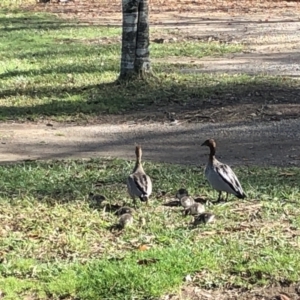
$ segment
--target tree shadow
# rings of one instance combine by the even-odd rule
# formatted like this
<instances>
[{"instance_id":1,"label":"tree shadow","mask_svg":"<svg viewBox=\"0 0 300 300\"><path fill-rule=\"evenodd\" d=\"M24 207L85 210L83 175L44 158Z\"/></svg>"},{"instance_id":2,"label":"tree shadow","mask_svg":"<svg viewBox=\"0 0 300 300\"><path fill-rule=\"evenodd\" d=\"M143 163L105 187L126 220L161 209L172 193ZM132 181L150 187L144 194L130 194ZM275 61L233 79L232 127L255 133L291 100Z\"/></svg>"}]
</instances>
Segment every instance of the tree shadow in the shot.
<instances>
[{"instance_id":1,"label":"tree shadow","mask_svg":"<svg viewBox=\"0 0 300 300\"><path fill-rule=\"evenodd\" d=\"M0 97L28 97L49 98L48 103L38 104L31 106L0 106L0 118L5 119L13 119L48 116L53 117L69 115L73 116L80 113L92 116L111 113L120 113L124 115L133 116L139 112L139 117L160 114L165 111L172 111L176 113L192 113L196 111L221 107L240 107L246 104L294 104L299 103L299 87L296 83L292 84L264 78L254 80L250 77L239 82L220 82L214 78L209 76L199 81L195 77L189 81L188 85L177 83L172 80L160 81L155 79L149 82L137 81L121 85L116 82L78 86L63 85L57 86L53 89L46 86L35 87L31 86L19 89L8 89L0 92ZM80 72L83 66L71 65L67 70L60 69L64 74ZM104 71L113 71L115 67L107 66ZM44 69L43 74L51 73L54 69ZM80 94L80 100L68 100ZM96 72L97 68L91 66L90 72ZM13 76L20 74L17 70Z\"/></svg>"},{"instance_id":2,"label":"tree shadow","mask_svg":"<svg viewBox=\"0 0 300 300\"><path fill-rule=\"evenodd\" d=\"M247 122L242 121L228 124L223 123L215 124L211 123L176 126L165 125L157 126L110 126L93 125L89 127L83 127L75 128L71 125L55 126L56 131L44 125L36 125L33 129L35 139L29 139L27 135L22 138L12 139L8 137L6 143L1 145L1 160L6 164L9 157L21 160L28 158L35 160L96 157L120 157L126 159L134 159L134 144L143 144L145 161L150 161L205 166L208 154L207 149L199 146L208 138L213 137L217 140L218 148L222 149L218 154L218 158L230 165L237 165L282 166L300 166L298 155L300 151L300 143L298 142L299 120L284 120L278 123L270 122L263 124L251 121ZM25 126L21 124L9 128L13 133ZM56 132L61 133L61 138L52 139ZM35 133L36 128L40 130L40 135ZM105 181L106 186L111 184ZM30 134L30 128L26 134Z\"/></svg>"},{"instance_id":3,"label":"tree shadow","mask_svg":"<svg viewBox=\"0 0 300 300\"><path fill-rule=\"evenodd\" d=\"M78 40L61 37L54 41L52 35L47 39L42 36L36 40L25 40L20 43L7 46L6 55L16 60L24 60L30 65L22 68L18 66L6 68L0 75L6 87L0 90L0 96L3 100L0 109L0 118L5 120L10 119L26 119L35 120L46 117L55 119L66 116L78 120L77 116L83 114L85 120L90 117L101 117L108 114L120 114L125 117L134 118L138 117L145 118L149 117L154 120L165 119L164 112L185 115L203 111L204 117L210 110L222 108L241 108L245 105L280 104L297 104L299 100L299 87L297 83L278 78L253 78L240 75L230 78L222 75L218 76L211 75L215 70L199 68L196 63L182 64L175 59L176 65L165 61L161 63L154 64L154 68L158 70L158 79L152 79L146 82L138 81L120 85L113 83L97 83L97 75L101 74L101 80L108 73L111 82L117 78L119 61L116 61L115 55L120 49L120 44L114 43L109 45L104 43L97 45L88 46ZM9 22L11 28L22 28L27 21L29 28L35 29L41 26L51 26L52 22L54 27L61 22L66 22L53 17L29 14L28 16L12 17ZM260 61L275 64L292 64L299 59L299 53L295 52L292 60L289 52L271 56L259 56ZM219 73L233 73L231 66L220 63ZM234 72L239 69L246 73L248 64L241 62L235 67ZM3 17L0 22L4 24L8 21ZM40 63L37 68L32 68L36 63ZM251 58L255 60L255 55L251 54ZM6 102L18 102L10 105ZM82 78L77 81L77 76ZM26 99L23 104L21 99ZM211 121L210 117L206 118Z\"/></svg>"},{"instance_id":4,"label":"tree shadow","mask_svg":"<svg viewBox=\"0 0 300 300\"><path fill-rule=\"evenodd\" d=\"M16 77L27 77L42 76L52 74L70 74L74 75L81 74L88 72L90 74L99 72L99 68L102 73L109 72L115 72L116 68L115 63L107 63L101 67L95 64L91 61L92 62L86 62L84 65L79 63L74 62L68 63L63 63L56 66L46 67L41 69L25 70L18 70L18 69L7 71L4 73L0 74L0 79L10 79ZM31 94L30 88L22 91L15 91L8 89L3 91L0 95L5 96L15 96L19 92L23 95L27 95ZM35 93L42 96L46 96L47 92L47 88L43 87L35 88ZM66 56L72 55L72 51L66 51L62 53L60 52L61 56L65 55ZM25 54L22 58L36 57L36 54ZM38 53L40 54L38 56L42 55L46 56L50 54L45 51L45 54ZM65 88L59 87L57 91L59 95L61 90Z\"/></svg>"},{"instance_id":5,"label":"tree shadow","mask_svg":"<svg viewBox=\"0 0 300 300\"><path fill-rule=\"evenodd\" d=\"M13 18L0 18L0 26L1 24L0 32L7 33L11 32L12 33L16 31L40 30L45 30L49 31L54 30L72 28L86 28L87 26L92 27L119 28L119 25L109 25L94 23L80 23L76 20L66 20L58 18L53 15L48 15L42 16L34 15L28 12L28 16L24 15L23 11L21 16Z\"/></svg>"},{"instance_id":6,"label":"tree shadow","mask_svg":"<svg viewBox=\"0 0 300 300\"><path fill-rule=\"evenodd\" d=\"M19 16L6 18L1 16L0 19L1 31L6 32L22 30L35 29L54 29L61 28L61 26L74 26L74 24L68 23L64 20L60 19L53 15L49 15L45 16L19 11L21 13Z\"/></svg>"},{"instance_id":7,"label":"tree shadow","mask_svg":"<svg viewBox=\"0 0 300 300\"><path fill-rule=\"evenodd\" d=\"M227 28L234 27L237 25L241 25L262 24L271 24L275 23L278 24L283 23L281 24L290 23L297 23L300 21L296 15L290 18L276 18L276 20L260 20L262 19L256 20L246 20L242 18L238 19L235 19L231 17L215 18L206 17L190 16L185 16L183 17L179 14L174 16L179 18L180 22L172 22L172 21L164 23L165 26L179 26L208 25L211 21L215 25L223 28Z\"/></svg>"}]
</instances>

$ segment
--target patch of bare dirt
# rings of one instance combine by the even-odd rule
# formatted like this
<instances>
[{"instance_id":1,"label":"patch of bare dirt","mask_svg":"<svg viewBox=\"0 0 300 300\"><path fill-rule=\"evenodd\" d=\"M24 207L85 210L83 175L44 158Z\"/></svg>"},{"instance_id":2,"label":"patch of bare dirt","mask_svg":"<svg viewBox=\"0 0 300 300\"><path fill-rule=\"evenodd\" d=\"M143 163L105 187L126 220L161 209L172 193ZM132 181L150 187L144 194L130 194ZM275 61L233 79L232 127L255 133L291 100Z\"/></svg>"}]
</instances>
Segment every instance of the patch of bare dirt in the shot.
<instances>
[{"instance_id":1,"label":"patch of bare dirt","mask_svg":"<svg viewBox=\"0 0 300 300\"><path fill-rule=\"evenodd\" d=\"M222 100L212 100L208 102L209 108L200 108L191 109L190 107L185 109L180 105L175 105L177 104L167 106L166 109L159 112L149 110L146 112L141 111L136 113L129 113L123 116L107 116L107 118L100 118L104 122L109 122L108 120L114 124L138 124L147 123L149 124L158 122L163 124L166 123L172 125L191 123L216 123L225 122L228 124L241 121L246 122L257 121L255 122L268 121L279 121L287 119L296 119L300 117L300 104L280 104L276 105L254 104L245 104L241 106L231 105L222 106ZM95 118L94 122L99 124L99 120Z\"/></svg>"},{"instance_id":2,"label":"patch of bare dirt","mask_svg":"<svg viewBox=\"0 0 300 300\"><path fill-rule=\"evenodd\" d=\"M250 290L231 288L233 289L204 290L198 287L188 286L182 288L180 293L175 295L167 295L160 299L163 300L300 300L300 293L299 284L296 285L284 286L277 286L265 288L258 288Z\"/></svg>"},{"instance_id":3,"label":"patch of bare dirt","mask_svg":"<svg viewBox=\"0 0 300 300\"><path fill-rule=\"evenodd\" d=\"M199 165L204 166L207 160L207 151L200 146L203 141L210 137L214 137L218 144L218 158L231 165L290 166L300 166L300 118L279 121L259 122L254 120L246 122L220 123L186 123L180 124L171 122L159 123L146 123L138 124L134 121L123 124L116 124L76 126L52 123L52 127L42 123L34 124L2 124L0 130L0 162L10 162L27 159L49 159L98 157L118 157L128 159L133 159L133 150L135 143L143 144L145 160L191 165Z\"/></svg>"}]
</instances>

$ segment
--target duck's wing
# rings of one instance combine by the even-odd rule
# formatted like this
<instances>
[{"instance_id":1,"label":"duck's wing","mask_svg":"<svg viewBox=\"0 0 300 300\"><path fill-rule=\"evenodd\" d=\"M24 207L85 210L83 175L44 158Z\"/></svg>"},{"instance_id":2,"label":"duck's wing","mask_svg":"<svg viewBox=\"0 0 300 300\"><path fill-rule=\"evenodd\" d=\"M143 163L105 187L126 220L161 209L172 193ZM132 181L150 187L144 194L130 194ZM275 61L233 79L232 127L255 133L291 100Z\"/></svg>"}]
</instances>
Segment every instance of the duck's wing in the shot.
<instances>
[{"instance_id":1,"label":"duck's wing","mask_svg":"<svg viewBox=\"0 0 300 300\"><path fill-rule=\"evenodd\" d=\"M147 175L145 173L147 184L147 189L146 187L147 193L147 194L149 197L152 193L152 183L151 178Z\"/></svg>"},{"instance_id":2,"label":"duck's wing","mask_svg":"<svg viewBox=\"0 0 300 300\"><path fill-rule=\"evenodd\" d=\"M143 196L149 197L152 192L152 183L150 178L148 175L141 173L133 173L128 177L127 184L129 190L131 194L133 194L138 197L145 197Z\"/></svg>"},{"instance_id":3,"label":"duck's wing","mask_svg":"<svg viewBox=\"0 0 300 300\"><path fill-rule=\"evenodd\" d=\"M232 189L234 194L238 197L241 198L245 198L246 196L239 181L237 177L233 171L228 165L224 164L219 164L216 166L216 170L222 180Z\"/></svg>"}]
</instances>

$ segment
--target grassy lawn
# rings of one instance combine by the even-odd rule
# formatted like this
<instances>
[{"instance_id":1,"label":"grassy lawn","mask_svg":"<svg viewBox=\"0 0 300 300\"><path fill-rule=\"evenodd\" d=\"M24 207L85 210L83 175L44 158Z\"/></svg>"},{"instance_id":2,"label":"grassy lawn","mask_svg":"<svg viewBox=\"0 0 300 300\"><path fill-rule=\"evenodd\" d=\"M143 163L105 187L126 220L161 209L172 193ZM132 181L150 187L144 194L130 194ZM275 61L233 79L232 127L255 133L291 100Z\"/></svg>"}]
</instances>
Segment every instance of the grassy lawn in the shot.
<instances>
[{"instance_id":1,"label":"grassy lawn","mask_svg":"<svg viewBox=\"0 0 300 300\"><path fill-rule=\"evenodd\" d=\"M217 42L185 41L162 44L151 43L151 56L154 60L153 67L158 79L154 79L147 82L134 82L122 87L113 83L117 79L119 71L121 29L103 26L89 26L60 20L50 15L38 13L10 13L6 11L0 14L1 35L0 40L0 120L15 119L25 119L36 120L40 118L48 118L60 121L81 119L105 113L122 113L156 105L167 104L171 101L180 103L185 106L192 102L201 106L202 101L213 95L221 99L228 97L229 93L240 99L257 89L263 89L267 86L288 86L293 82L282 78L271 78L263 76L249 76L240 74L236 76L208 74L187 74L179 72L183 68L194 68L191 64L186 64L179 63L181 57L195 59L205 56L221 56L227 53L242 51L243 47L238 44L228 44ZM162 63L162 58L176 57L175 64ZM153 36L158 35L157 31L153 30ZM155 63L155 58L160 59L160 63Z\"/></svg>"},{"instance_id":2,"label":"grassy lawn","mask_svg":"<svg viewBox=\"0 0 300 300\"><path fill-rule=\"evenodd\" d=\"M12 12L3 11L0 15L0 58L0 120L37 120L46 118L58 121L81 120L87 121L102 114L120 114L145 109L171 105L175 103L194 111L196 107L203 108L203 102L215 97L225 103L244 101L250 94L254 95L251 100L261 102L261 98L254 96L264 93L264 100L277 101L288 98L294 99L295 89L299 88L299 81L281 77L253 76L242 74L233 75L180 72L184 68L199 68L199 64L187 63L187 56L192 61L207 56L221 56L227 53L239 52L243 49L243 45L218 42L204 42L196 40L175 42L161 44L151 43L151 56L156 77L146 82L133 82L121 86L114 83L119 74L121 29L104 26L86 25L64 21L48 14ZM159 37L161 33L153 28L152 37Z\"/></svg>"},{"instance_id":3,"label":"grassy lawn","mask_svg":"<svg viewBox=\"0 0 300 300\"><path fill-rule=\"evenodd\" d=\"M44 115L59 120L64 120L70 116L74 119L80 118L84 115L96 115L100 113L116 113L132 109L139 103L151 104L160 95L166 99L170 94L170 90L174 89L173 94L179 94L181 82L185 84L187 79L194 86L198 80L203 80L203 77L177 75L178 68L168 71L169 75L163 83L157 81L140 84L137 94L137 83L133 83L131 89L126 86L122 87L112 84L118 77L120 60L120 46L121 28L114 28L103 26L89 26L78 24L74 22L65 22L50 15L27 13L0 13L2 35L0 39L0 54L2 58L0 65L0 102L1 108L0 119L23 119L27 117L34 120ZM221 55L242 50L242 46L226 44L215 42L206 43L198 42L182 42L167 44L151 44L151 58L163 58L167 56L187 56L199 58L210 55ZM166 65L158 65L156 70L159 78L163 76L162 71L166 70ZM204 80L209 87L211 79L207 75ZM174 88L174 78L180 81L178 87Z\"/></svg>"},{"instance_id":4,"label":"grassy lawn","mask_svg":"<svg viewBox=\"0 0 300 300\"><path fill-rule=\"evenodd\" d=\"M162 206L175 195L178 188L186 186L192 195L214 200L217 196L205 182L202 169L196 168L146 163L145 168L154 181L154 193L148 209L141 203L134 214L134 225L122 231L113 231L109 228L117 222L117 216L108 208L124 202L131 206L131 201L127 194L125 180L132 168L132 163L126 160L92 160L37 162L0 166L0 215L1 219L0 270L0 286L5 299L96 299L152 299L170 291L177 291L183 283L183 278L190 274L195 283L203 287L240 286L248 288L280 282L295 282L300 280L299 239L300 209L298 179L300 175L299 169L251 168L235 169L248 195L247 202L234 199L225 204L207 206L206 210L216 214L216 222L194 228L190 226L192 216L183 217L182 208ZM107 198L101 205L93 206L88 196L90 192L103 195ZM138 222L141 216L147 221L143 226Z\"/></svg>"},{"instance_id":5,"label":"grassy lawn","mask_svg":"<svg viewBox=\"0 0 300 300\"><path fill-rule=\"evenodd\" d=\"M194 284L204 288L265 286L275 283L291 283L300 281L299 238L300 213L299 168L284 169L249 167L235 169L248 197L243 201L232 198L227 204L207 205L206 210L216 214L216 223L191 227L192 217L183 215L182 208L162 205L172 199L179 188L184 187L193 195L215 201L217 194L207 185L201 168L145 163L145 169L153 179L154 191L148 208L141 203L134 214L134 225L122 231L111 230L117 219L114 208L125 203L132 204L126 190L125 181L133 166L132 162L122 160L94 159L93 160L30 162L0 166L0 298L7 299L156 299L167 292L180 290L186 276L190 275ZM285 78L273 78L264 76L191 74L180 73L180 69L191 65L159 63L153 65L158 79L121 85L111 84L118 78L120 53L120 28L90 26L62 21L50 15L6 11L0 14L0 120L25 119L36 120L44 117L60 121L85 118L105 113L121 113L170 101L179 101L187 104L195 99L199 102L213 95L232 98L253 93L259 88L276 87L268 97L275 99L276 88L300 85ZM242 46L212 42L184 42L150 45L153 60L174 57L201 58L205 56L218 56L242 50ZM93 203L89 196L90 192L106 196L106 200L100 205ZM142 217L146 224L139 223Z\"/></svg>"}]
</instances>

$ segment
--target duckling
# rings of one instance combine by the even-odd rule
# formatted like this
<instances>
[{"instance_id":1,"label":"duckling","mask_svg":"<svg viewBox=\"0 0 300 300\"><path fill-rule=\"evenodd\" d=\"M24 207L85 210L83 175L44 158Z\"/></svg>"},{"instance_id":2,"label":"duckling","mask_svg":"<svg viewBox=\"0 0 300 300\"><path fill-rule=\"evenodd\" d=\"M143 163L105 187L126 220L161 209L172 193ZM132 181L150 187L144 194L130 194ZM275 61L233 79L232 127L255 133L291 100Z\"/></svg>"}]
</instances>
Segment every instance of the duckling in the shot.
<instances>
[{"instance_id":1,"label":"duckling","mask_svg":"<svg viewBox=\"0 0 300 300\"><path fill-rule=\"evenodd\" d=\"M124 206L120 208L114 213L119 216L120 216L127 213L132 214L134 213L134 209L126 206Z\"/></svg>"},{"instance_id":2,"label":"duckling","mask_svg":"<svg viewBox=\"0 0 300 300\"><path fill-rule=\"evenodd\" d=\"M195 203L193 198L192 198L188 196L185 196L181 198L180 201L181 205L185 208L187 208L191 206Z\"/></svg>"},{"instance_id":3,"label":"duckling","mask_svg":"<svg viewBox=\"0 0 300 300\"><path fill-rule=\"evenodd\" d=\"M189 194L187 190L183 188L181 188L177 191L176 196L176 198L180 200L181 198L185 196L189 196Z\"/></svg>"},{"instance_id":4,"label":"duckling","mask_svg":"<svg viewBox=\"0 0 300 300\"><path fill-rule=\"evenodd\" d=\"M101 205L102 202L106 200L105 196L97 194L95 194L92 192L90 192L89 195L89 200L90 200L92 205L97 206Z\"/></svg>"},{"instance_id":5,"label":"duckling","mask_svg":"<svg viewBox=\"0 0 300 300\"><path fill-rule=\"evenodd\" d=\"M125 213L124 215L123 213L119 219L119 227L122 229L133 224L133 218L131 214L129 213Z\"/></svg>"},{"instance_id":6,"label":"duckling","mask_svg":"<svg viewBox=\"0 0 300 300\"><path fill-rule=\"evenodd\" d=\"M211 186L219 192L218 200L216 201L221 201L222 191L226 192L226 201L227 201L229 193L235 195L237 198L244 199L246 196L244 192L238 179L235 174L229 166L220 162L215 158L216 146L216 142L212 139L208 139L200 146L208 146L210 149L209 159L205 169L205 175Z\"/></svg>"},{"instance_id":7,"label":"duckling","mask_svg":"<svg viewBox=\"0 0 300 300\"><path fill-rule=\"evenodd\" d=\"M205 212L205 208L203 204L199 203L195 203L193 204L185 209L185 211L184 209L185 215L197 215Z\"/></svg>"},{"instance_id":8,"label":"duckling","mask_svg":"<svg viewBox=\"0 0 300 300\"><path fill-rule=\"evenodd\" d=\"M211 213L207 212L206 213L202 213L197 216L195 216L193 224L194 226L198 225L202 223L204 223L204 224L213 222L215 219L215 215Z\"/></svg>"},{"instance_id":9,"label":"duckling","mask_svg":"<svg viewBox=\"0 0 300 300\"><path fill-rule=\"evenodd\" d=\"M183 188L181 188L177 191L176 196L176 198L180 200L181 205L185 208L187 208L193 204L194 204L194 202L193 198L189 196L189 194L187 190Z\"/></svg>"},{"instance_id":10,"label":"duckling","mask_svg":"<svg viewBox=\"0 0 300 300\"><path fill-rule=\"evenodd\" d=\"M138 197L142 202L146 202L147 206L148 205L148 201L150 196L152 192L152 182L150 178L144 171L141 160L142 156L142 150L141 146L136 146L135 155L136 153L136 163L132 174L128 176L127 183L128 191L133 200L135 206L136 202L135 198Z\"/></svg>"}]
</instances>

